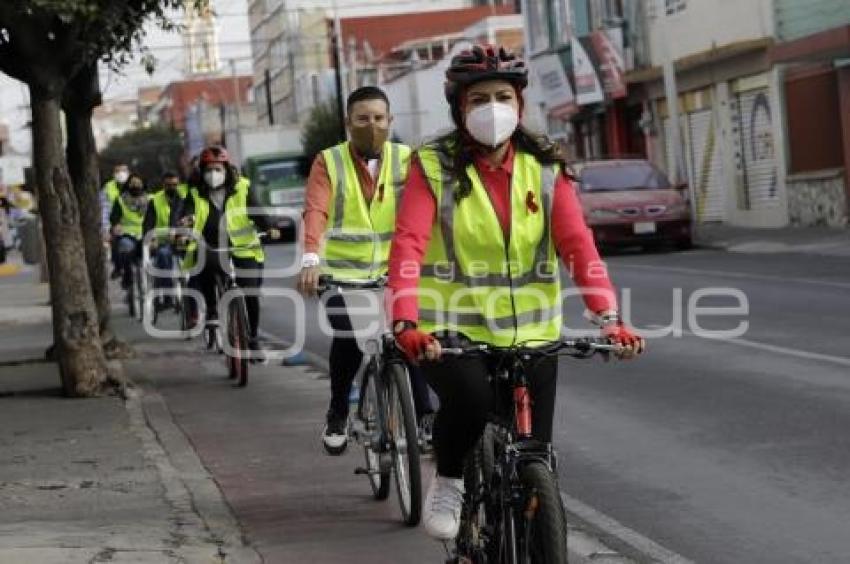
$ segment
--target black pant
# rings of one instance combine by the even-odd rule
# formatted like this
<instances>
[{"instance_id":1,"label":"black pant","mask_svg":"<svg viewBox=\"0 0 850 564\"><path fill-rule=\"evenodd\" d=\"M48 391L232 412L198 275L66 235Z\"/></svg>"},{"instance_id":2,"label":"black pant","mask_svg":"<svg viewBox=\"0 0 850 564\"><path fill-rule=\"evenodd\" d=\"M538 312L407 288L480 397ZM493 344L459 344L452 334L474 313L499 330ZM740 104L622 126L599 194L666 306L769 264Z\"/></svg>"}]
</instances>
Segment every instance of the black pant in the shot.
<instances>
[{"instance_id":1,"label":"black pant","mask_svg":"<svg viewBox=\"0 0 850 564\"><path fill-rule=\"evenodd\" d=\"M334 331L329 356L329 363L331 386L330 412L338 417L343 418L348 415L349 407L348 400L353 380L363 360L363 354L353 334L353 329L343 296L335 294L328 298L326 305L329 323ZM418 367L408 365L417 419L433 411L430 400L428 387Z\"/></svg>"},{"instance_id":2,"label":"black pant","mask_svg":"<svg viewBox=\"0 0 850 564\"><path fill-rule=\"evenodd\" d=\"M426 379L439 397L440 407L434 423L433 440L438 474L445 477L462 478L464 458L481 436L490 412L502 404L496 402L492 386L486 379L490 369L486 359L479 357L445 357L437 362L424 362L422 369ZM556 390L557 358L542 359L529 372L529 389L532 402L532 434L535 439L546 442L551 442Z\"/></svg>"},{"instance_id":3,"label":"black pant","mask_svg":"<svg viewBox=\"0 0 850 564\"><path fill-rule=\"evenodd\" d=\"M204 268L196 275L189 279L189 287L198 290L203 294L206 305L208 319L218 319L217 305L215 293L215 274L222 272L221 266L217 257L211 256L206 262ZM259 289L262 285L263 276L261 272L256 275L250 276L242 272L243 269L259 271L263 270L263 263L251 258L232 257L233 264L236 268L236 282L239 287L245 289ZM256 338L259 324L259 297L248 295L245 299L251 338Z\"/></svg>"}]
</instances>

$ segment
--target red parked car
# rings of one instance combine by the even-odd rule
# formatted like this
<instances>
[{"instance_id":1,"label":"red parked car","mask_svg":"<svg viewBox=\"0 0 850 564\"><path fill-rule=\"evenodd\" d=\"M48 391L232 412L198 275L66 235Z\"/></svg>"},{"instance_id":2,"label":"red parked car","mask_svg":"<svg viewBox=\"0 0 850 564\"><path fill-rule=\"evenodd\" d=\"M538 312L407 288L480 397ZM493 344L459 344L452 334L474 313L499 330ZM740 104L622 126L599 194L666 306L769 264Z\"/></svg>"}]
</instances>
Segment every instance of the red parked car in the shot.
<instances>
[{"instance_id":1,"label":"red parked car","mask_svg":"<svg viewBox=\"0 0 850 564\"><path fill-rule=\"evenodd\" d=\"M636 245L655 247L668 243L682 250L692 246L690 209L685 190L673 186L664 173L644 159L624 159L618 160L590 161L574 164L573 169L577 176L579 192L586 221L593 232L598 245L603 247Z\"/></svg>"}]
</instances>

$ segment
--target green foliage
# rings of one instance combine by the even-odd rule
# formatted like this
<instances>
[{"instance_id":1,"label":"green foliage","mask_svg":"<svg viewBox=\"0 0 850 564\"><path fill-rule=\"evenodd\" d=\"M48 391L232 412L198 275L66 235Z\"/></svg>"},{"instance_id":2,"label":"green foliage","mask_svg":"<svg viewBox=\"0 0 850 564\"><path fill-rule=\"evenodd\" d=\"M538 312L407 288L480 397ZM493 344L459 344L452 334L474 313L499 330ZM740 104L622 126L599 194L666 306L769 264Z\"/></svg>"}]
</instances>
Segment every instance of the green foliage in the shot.
<instances>
[{"instance_id":1,"label":"green foliage","mask_svg":"<svg viewBox=\"0 0 850 564\"><path fill-rule=\"evenodd\" d=\"M312 109L309 117L302 128L301 139L305 155L311 160L321 151L337 144L342 141L340 137L341 125L338 113L336 98L317 105Z\"/></svg>"},{"instance_id":2,"label":"green foliage","mask_svg":"<svg viewBox=\"0 0 850 564\"><path fill-rule=\"evenodd\" d=\"M4 55L2 47L12 47L9 56L20 49L14 49L16 43L33 41L16 37L18 33L44 32L60 57L73 54L74 61L81 64L102 61L115 71L125 65L132 57L134 50L141 54L145 66L149 67L150 51L142 45L145 23L152 21L166 31L178 30L182 27L172 20L173 15L188 4L201 9L207 8L209 0L3 0L0 10L0 30L5 41L0 40L0 56Z\"/></svg>"},{"instance_id":3,"label":"green foliage","mask_svg":"<svg viewBox=\"0 0 850 564\"><path fill-rule=\"evenodd\" d=\"M183 151L183 143L179 132L169 127L157 126L148 128L133 130L112 139L107 147L100 155L101 179L111 179L113 167L117 164L128 164L131 171L139 173L150 187L158 186L162 174L167 171L179 172L181 155Z\"/></svg>"}]
</instances>

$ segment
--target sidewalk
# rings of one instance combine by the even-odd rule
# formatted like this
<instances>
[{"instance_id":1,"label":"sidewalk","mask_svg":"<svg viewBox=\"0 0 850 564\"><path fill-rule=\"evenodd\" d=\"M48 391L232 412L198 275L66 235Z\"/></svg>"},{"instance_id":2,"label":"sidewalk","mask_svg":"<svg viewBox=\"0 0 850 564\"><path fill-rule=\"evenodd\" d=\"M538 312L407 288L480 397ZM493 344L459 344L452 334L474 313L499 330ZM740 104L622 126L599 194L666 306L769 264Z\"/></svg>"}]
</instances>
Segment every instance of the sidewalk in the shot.
<instances>
[{"instance_id":1,"label":"sidewalk","mask_svg":"<svg viewBox=\"0 0 850 564\"><path fill-rule=\"evenodd\" d=\"M790 227L761 229L736 227L722 224L702 224L697 227L697 246L721 249L729 252L758 254L765 253L798 253L828 256L850 257L850 229L844 229L824 227Z\"/></svg>"},{"instance_id":2,"label":"sidewalk","mask_svg":"<svg viewBox=\"0 0 850 564\"><path fill-rule=\"evenodd\" d=\"M72 563L83 562L354 563L445 562L444 546L428 538L421 528L411 529L401 525L394 490L388 502L374 502L366 480L352 471L362 464L362 449L354 446L342 457L327 457L318 440L327 403L328 383L325 373L310 367L252 366L248 388L233 388L221 357L202 350L198 341L155 340L144 333L140 324L129 319L117 293L114 297L113 329L134 345L139 358L123 363L124 374L136 384L125 399L114 397L71 401L60 397L56 366L39 361L52 338L50 325L40 308L46 308L46 287L33 284L26 271L0 281L0 311L8 312L0 326L0 563ZM609 547L619 546L628 553L629 539L619 542L593 529L594 513L580 511L570 530L571 563L595 562L603 564L666 561L662 559L629 559Z\"/></svg>"},{"instance_id":3,"label":"sidewalk","mask_svg":"<svg viewBox=\"0 0 850 564\"><path fill-rule=\"evenodd\" d=\"M144 397L132 392L125 400L116 396L82 400L61 398L57 365L42 361L45 349L53 341L46 285L34 284L35 273L26 268L14 275L0 279L0 562L7 564L30 563L61 564L94 563L259 562L259 557L241 542L241 532L210 477L198 462L193 474L191 449L186 449L181 465L166 455L161 438L155 435L143 410Z\"/></svg>"}]
</instances>

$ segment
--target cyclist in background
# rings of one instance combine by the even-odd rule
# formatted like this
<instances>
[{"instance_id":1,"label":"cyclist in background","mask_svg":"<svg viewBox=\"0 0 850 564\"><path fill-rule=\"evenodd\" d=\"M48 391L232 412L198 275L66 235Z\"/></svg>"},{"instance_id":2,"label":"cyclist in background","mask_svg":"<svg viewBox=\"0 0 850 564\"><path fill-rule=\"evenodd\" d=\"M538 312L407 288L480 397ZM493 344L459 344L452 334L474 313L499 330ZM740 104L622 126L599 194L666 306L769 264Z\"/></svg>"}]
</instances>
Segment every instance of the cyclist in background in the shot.
<instances>
[{"instance_id":1,"label":"cyclist in background","mask_svg":"<svg viewBox=\"0 0 850 564\"><path fill-rule=\"evenodd\" d=\"M188 192L188 186L180 184L178 175L173 172L166 172L162 177L161 188L152 196L143 221L143 233L145 237L151 230L158 230L157 235L150 239L151 250L154 266L159 270L170 271L173 265L174 253L167 230L176 223L176 219L181 215L183 202ZM155 288L170 287L174 282L163 276L156 276L154 282ZM162 308L170 306L170 296L165 296L158 302L158 307Z\"/></svg>"},{"instance_id":2,"label":"cyclist in background","mask_svg":"<svg viewBox=\"0 0 850 564\"><path fill-rule=\"evenodd\" d=\"M305 189L304 230L304 252L298 286L305 295L315 295L320 273L328 274L339 280L367 280L385 275L391 235L395 227L396 203L408 171L410 147L387 141L392 120L388 98L382 90L368 85L352 92L348 97L346 125L351 140L325 150L317 156L312 166ZM349 396L352 384L363 358L343 296L334 293L326 302L329 323L334 332L329 355L331 396L321 441L328 454L339 455L345 451L348 437ZM419 374L411 372L417 415L420 419L431 410L427 387Z\"/></svg>"},{"instance_id":3,"label":"cyclist in background","mask_svg":"<svg viewBox=\"0 0 850 564\"><path fill-rule=\"evenodd\" d=\"M143 221L149 201L144 181L139 174L131 173L126 183L127 188L115 199L110 216L111 233L113 238L116 251L116 267L121 277L122 288L127 289L132 282L130 264L141 256L141 243L143 232Z\"/></svg>"},{"instance_id":4,"label":"cyclist in background","mask_svg":"<svg viewBox=\"0 0 850 564\"><path fill-rule=\"evenodd\" d=\"M239 176L231 163L226 149L218 146L209 146L200 153L198 185L193 185L183 203L177 224L191 227L199 238L210 248L220 248L222 244L231 246L230 257L236 269L236 283L242 289L259 290L262 285L265 257L258 231L267 231L270 239L278 239L281 232L268 226L265 215L249 213L248 209L261 207L255 201L248 179ZM221 270L222 255L211 253L206 259L203 270L189 279L189 286L200 291L205 298L207 322L213 324L219 322L215 292L215 274ZM250 344L253 350L259 350L258 331L260 314L259 297L255 295L246 295L245 299L250 324ZM191 269L197 259L198 247L188 249L183 262L184 269ZM192 315L196 320L198 313L195 308ZM227 233L219 233L223 227Z\"/></svg>"},{"instance_id":5,"label":"cyclist in background","mask_svg":"<svg viewBox=\"0 0 850 564\"><path fill-rule=\"evenodd\" d=\"M519 125L524 103L522 93L528 81L524 63L501 48L477 46L454 57L446 73L445 93L456 129L419 149L405 187L389 261L393 330L398 343L412 361L423 361L424 374L441 399L434 429L436 474L427 494L422 518L428 534L447 541L457 535L464 489L462 475L464 457L481 437L492 402L486 361L479 357L448 358L438 363L442 338L456 346L475 341L504 346L531 341L541 344L561 337L562 303L557 256L568 266L577 287L584 291L585 304L603 326L603 334L623 346L625 357L642 352L644 341L620 321L614 291L582 215L582 210L559 150L545 136L534 134ZM549 358L538 363L529 381L534 406L532 428L534 439L551 443L556 386L557 359Z\"/></svg>"},{"instance_id":6,"label":"cyclist in background","mask_svg":"<svg viewBox=\"0 0 850 564\"><path fill-rule=\"evenodd\" d=\"M113 175L111 179L105 183L100 192L100 199L103 216L103 220L102 224L106 239L110 241L111 253L111 260L113 264L113 269L111 275L112 280L117 278L121 275L117 265L118 257L118 238L114 237L109 238L110 218L115 202L122 192L126 190L127 184L130 174L129 168L126 164L120 163L113 166Z\"/></svg>"}]
</instances>

